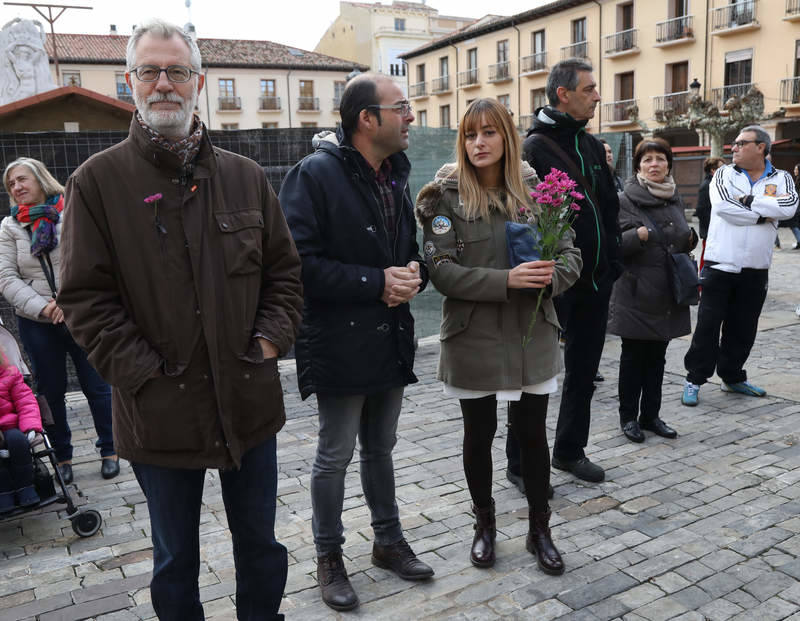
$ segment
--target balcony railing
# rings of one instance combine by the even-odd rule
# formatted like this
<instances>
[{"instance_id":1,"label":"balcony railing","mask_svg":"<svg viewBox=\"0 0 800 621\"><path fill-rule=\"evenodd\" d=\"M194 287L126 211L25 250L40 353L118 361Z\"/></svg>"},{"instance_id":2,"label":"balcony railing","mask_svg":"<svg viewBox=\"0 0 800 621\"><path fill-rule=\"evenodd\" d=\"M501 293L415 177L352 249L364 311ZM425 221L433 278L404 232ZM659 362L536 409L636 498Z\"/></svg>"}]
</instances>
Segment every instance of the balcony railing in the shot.
<instances>
[{"instance_id":1,"label":"balcony railing","mask_svg":"<svg viewBox=\"0 0 800 621\"><path fill-rule=\"evenodd\" d=\"M561 59L564 60L570 58L576 58L587 59L589 46L588 41L583 41L581 42L577 42L560 48L561 52Z\"/></svg>"},{"instance_id":2,"label":"balcony railing","mask_svg":"<svg viewBox=\"0 0 800 621\"><path fill-rule=\"evenodd\" d=\"M781 80L780 87L780 104L796 104L800 103L800 77L794 77Z\"/></svg>"},{"instance_id":3,"label":"balcony railing","mask_svg":"<svg viewBox=\"0 0 800 621\"><path fill-rule=\"evenodd\" d=\"M448 74L443 76L439 77L432 80L431 93L441 93L450 91L449 78Z\"/></svg>"},{"instance_id":4,"label":"balcony railing","mask_svg":"<svg viewBox=\"0 0 800 621\"><path fill-rule=\"evenodd\" d=\"M341 97L342 96L335 96L332 101L333 105L333 111L337 111L340 109Z\"/></svg>"},{"instance_id":5,"label":"balcony railing","mask_svg":"<svg viewBox=\"0 0 800 621\"><path fill-rule=\"evenodd\" d=\"M629 29L604 37L604 51L606 55L615 54L635 49L637 47L638 33L638 29Z\"/></svg>"},{"instance_id":6,"label":"balcony railing","mask_svg":"<svg viewBox=\"0 0 800 621\"><path fill-rule=\"evenodd\" d=\"M712 32L730 29L750 25L756 23L756 0L738 0L737 2L720 7L712 10L711 29Z\"/></svg>"},{"instance_id":7,"label":"balcony railing","mask_svg":"<svg viewBox=\"0 0 800 621\"><path fill-rule=\"evenodd\" d=\"M688 104L690 93L689 91L682 91L653 97L653 106L655 114L669 112L677 114L686 114L688 110Z\"/></svg>"},{"instance_id":8,"label":"balcony railing","mask_svg":"<svg viewBox=\"0 0 800 621\"><path fill-rule=\"evenodd\" d=\"M657 43L665 43L694 37L693 22L693 16L681 16L656 23L656 39Z\"/></svg>"},{"instance_id":9,"label":"balcony railing","mask_svg":"<svg viewBox=\"0 0 800 621\"><path fill-rule=\"evenodd\" d=\"M727 101L732 97L736 96L740 97L746 94L755 83L741 83L743 84L728 85L718 88L712 89L711 94L712 96L711 101L717 108L722 109Z\"/></svg>"},{"instance_id":10,"label":"balcony railing","mask_svg":"<svg viewBox=\"0 0 800 621\"><path fill-rule=\"evenodd\" d=\"M532 126L535 115L532 114L528 115L520 115L518 123L518 128L523 131L528 130Z\"/></svg>"},{"instance_id":11,"label":"balcony railing","mask_svg":"<svg viewBox=\"0 0 800 621\"><path fill-rule=\"evenodd\" d=\"M636 99L629 99L627 100L621 100L609 103L604 105L604 119L608 122L621 122L629 120L631 117L631 111L632 107L636 106Z\"/></svg>"},{"instance_id":12,"label":"balcony railing","mask_svg":"<svg viewBox=\"0 0 800 621\"><path fill-rule=\"evenodd\" d=\"M281 104L280 97L274 96L259 96L259 111L277 111L281 110Z\"/></svg>"},{"instance_id":13,"label":"balcony railing","mask_svg":"<svg viewBox=\"0 0 800 621\"><path fill-rule=\"evenodd\" d=\"M319 111L319 97L310 97L302 96L298 98L298 110L303 111Z\"/></svg>"},{"instance_id":14,"label":"balcony railing","mask_svg":"<svg viewBox=\"0 0 800 621\"><path fill-rule=\"evenodd\" d=\"M409 86L409 95L411 98L427 96L427 82L420 82Z\"/></svg>"},{"instance_id":15,"label":"balcony railing","mask_svg":"<svg viewBox=\"0 0 800 621\"><path fill-rule=\"evenodd\" d=\"M800 0L786 0L785 13L787 17L791 17L800 16Z\"/></svg>"},{"instance_id":16,"label":"balcony railing","mask_svg":"<svg viewBox=\"0 0 800 621\"><path fill-rule=\"evenodd\" d=\"M503 82L511 79L510 70L510 62L506 61L494 64L489 66L489 82Z\"/></svg>"},{"instance_id":17,"label":"balcony railing","mask_svg":"<svg viewBox=\"0 0 800 621\"><path fill-rule=\"evenodd\" d=\"M135 105L135 103L132 95L130 94L121 94L121 93L116 95L116 98L120 101L130 104Z\"/></svg>"},{"instance_id":18,"label":"balcony railing","mask_svg":"<svg viewBox=\"0 0 800 621\"><path fill-rule=\"evenodd\" d=\"M540 52L520 58L521 68L521 73L528 73L547 70L547 65L546 52Z\"/></svg>"},{"instance_id":19,"label":"balcony railing","mask_svg":"<svg viewBox=\"0 0 800 621\"><path fill-rule=\"evenodd\" d=\"M218 98L218 110L223 111L230 111L241 110L241 98L234 96L223 96Z\"/></svg>"},{"instance_id":20,"label":"balcony railing","mask_svg":"<svg viewBox=\"0 0 800 621\"><path fill-rule=\"evenodd\" d=\"M458 87L460 88L478 85L478 68L472 68L465 71L458 73Z\"/></svg>"}]
</instances>

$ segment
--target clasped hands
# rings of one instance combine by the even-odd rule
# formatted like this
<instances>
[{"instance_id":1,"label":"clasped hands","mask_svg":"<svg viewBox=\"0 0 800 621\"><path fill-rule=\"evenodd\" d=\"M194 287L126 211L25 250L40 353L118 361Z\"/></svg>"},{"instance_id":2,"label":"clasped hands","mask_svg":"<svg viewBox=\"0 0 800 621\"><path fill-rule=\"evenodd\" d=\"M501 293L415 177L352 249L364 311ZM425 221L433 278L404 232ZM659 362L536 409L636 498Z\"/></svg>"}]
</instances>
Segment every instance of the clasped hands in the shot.
<instances>
[{"instance_id":1,"label":"clasped hands","mask_svg":"<svg viewBox=\"0 0 800 621\"><path fill-rule=\"evenodd\" d=\"M406 267L396 266L392 266L384 269L384 274L385 280L384 289L381 299L389 308L394 307L409 301L417 294L422 283L419 264L417 261L410 261Z\"/></svg>"},{"instance_id":2,"label":"clasped hands","mask_svg":"<svg viewBox=\"0 0 800 621\"><path fill-rule=\"evenodd\" d=\"M64 313L57 305L55 299L51 298L45 307L41 312L40 315L49 320L54 324L58 324L64 322Z\"/></svg>"},{"instance_id":3,"label":"clasped hands","mask_svg":"<svg viewBox=\"0 0 800 621\"><path fill-rule=\"evenodd\" d=\"M513 289L522 289L529 288L540 289L549 286L552 282L552 278L554 271L555 261L551 260L544 261L540 260L536 261L524 262L509 270L507 286Z\"/></svg>"}]
</instances>

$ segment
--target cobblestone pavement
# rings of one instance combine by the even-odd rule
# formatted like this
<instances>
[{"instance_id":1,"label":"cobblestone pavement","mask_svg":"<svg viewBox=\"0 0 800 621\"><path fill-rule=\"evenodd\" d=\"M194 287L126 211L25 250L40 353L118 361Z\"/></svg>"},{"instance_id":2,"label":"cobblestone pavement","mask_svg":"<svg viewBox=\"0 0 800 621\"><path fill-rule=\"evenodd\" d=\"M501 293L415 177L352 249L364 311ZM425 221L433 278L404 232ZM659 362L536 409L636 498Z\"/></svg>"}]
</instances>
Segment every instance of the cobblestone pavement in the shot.
<instances>
[{"instance_id":1,"label":"cobblestone pavement","mask_svg":"<svg viewBox=\"0 0 800 621\"><path fill-rule=\"evenodd\" d=\"M505 425L500 425L495 443L495 495L498 511L498 559L494 569L474 569L467 560L473 525L460 457L461 425L457 402L444 398L435 377L437 339L422 339L416 369L421 381L406 391L395 458L398 503L407 536L416 552L436 569L436 578L426 583L408 583L370 564L371 531L361 492L356 458L347 477L345 506L346 562L362 603L357 612L336 614L321 603L316 585L308 483L317 429L313 398L301 403L292 364L281 363L289 421L279 437L280 465L278 535L289 551L289 579L282 609L290 619L549 619L652 621L800 619L800 365L796 365L800 325L793 308L800 300L800 251L777 251L770 293L748 369L753 380L771 391L764 400L725 394L713 382L703 387L698 408L681 407L682 357L689 339L678 339L669 346L662 415L681 435L671 442L648 434L645 444L630 444L620 434L615 410L619 341L609 337L601 366L605 379L596 392L589 455L605 467L608 479L600 485L585 484L554 470L553 534L569 569L561 578L543 575L524 546L527 529L525 500L505 479ZM154 618L147 587L152 559L147 507L129 466L123 462L122 475L108 483L100 477L87 407L80 394L68 397L76 446L75 479L79 502L99 510L104 519L101 532L87 540L76 537L62 511L56 509L0 522L0 621L93 619L123 621ZM217 473L208 472L201 526L201 595L208 619L233 619L234 568ZM552 438L559 398L555 395L547 418Z\"/></svg>"}]
</instances>

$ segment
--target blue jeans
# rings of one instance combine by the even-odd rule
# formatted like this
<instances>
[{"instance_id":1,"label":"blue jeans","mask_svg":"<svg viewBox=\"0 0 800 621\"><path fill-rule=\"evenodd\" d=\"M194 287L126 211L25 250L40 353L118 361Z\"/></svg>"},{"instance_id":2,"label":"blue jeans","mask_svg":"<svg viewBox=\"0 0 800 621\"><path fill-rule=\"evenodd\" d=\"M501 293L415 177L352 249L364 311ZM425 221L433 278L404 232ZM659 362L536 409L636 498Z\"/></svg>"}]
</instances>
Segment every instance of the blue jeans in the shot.
<instances>
[{"instance_id":1,"label":"blue jeans","mask_svg":"<svg viewBox=\"0 0 800 621\"><path fill-rule=\"evenodd\" d=\"M57 461L62 462L72 460L73 450L65 403L67 380L66 357L68 353L73 361L81 388L87 400L98 437L96 444L102 457L114 455L111 408L111 390L88 361L86 354L75 342L65 325L39 322L17 316L19 331L23 346L30 360L38 392L44 395L53 415L54 424L47 427L48 436L53 446Z\"/></svg>"},{"instance_id":2,"label":"blue jeans","mask_svg":"<svg viewBox=\"0 0 800 621\"><path fill-rule=\"evenodd\" d=\"M403 386L368 395L345 395L317 394L319 414L319 432L317 452L311 475L312 528L318 556L339 550L345 541L341 519L344 495L346 469L352 459L357 436L360 443L360 473L363 492L372 517L371 523L377 544L388 545L400 541L403 537L395 496L395 487L392 451L396 443L396 432L403 394Z\"/></svg>"},{"instance_id":3,"label":"blue jeans","mask_svg":"<svg viewBox=\"0 0 800 621\"><path fill-rule=\"evenodd\" d=\"M287 551L274 537L277 485L276 437L273 437L244 454L240 470L220 470L219 474L228 524L232 535L237 587L236 592L237 619L253 621L283 620L283 615L278 614L287 578ZM205 469L184 469L163 467L133 462L132 467L147 500L152 534L154 568L150 587L153 607L160 621L192 621L205 619L199 596L198 580L200 563L199 528Z\"/></svg>"},{"instance_id":4,"label":"blue jeans","mask_svg":"<svg viewBox=\"0 0 800 621\"><path fill-rule=\"evenodd\" d=\"M5 448L10 452L10 457L0 459L0 493L11 492L33 484L33 466L31 450L26 435L17 428L4 431Z\"/></svg>"}]
</instances>

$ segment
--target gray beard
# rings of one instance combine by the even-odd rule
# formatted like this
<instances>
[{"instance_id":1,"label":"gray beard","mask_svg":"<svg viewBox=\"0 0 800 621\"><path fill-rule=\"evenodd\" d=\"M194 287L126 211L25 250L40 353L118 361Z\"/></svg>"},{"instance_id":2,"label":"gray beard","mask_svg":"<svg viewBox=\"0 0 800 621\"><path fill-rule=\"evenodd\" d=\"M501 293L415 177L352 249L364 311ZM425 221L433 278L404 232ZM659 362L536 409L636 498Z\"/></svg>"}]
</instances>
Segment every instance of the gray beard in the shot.
<instances>
[{"instance_id":1,"label":"gray beard","mask_svg":"<svg viewBox=\"0 0 800 621\"><path fill-rule=\"evenodd\" d=\"M190 98L186 100L175 94L165 95L153 94L145 98L139 97L134 89L133 96L136 107L146 125L169 139L178 140L188 136L192 125L193 113L198 97L198 92L194 89ZM148 104L158 101L166 101L178 102L182 107L176 111L160 111L152 110Z\"/></svg>"}]
</instances>

